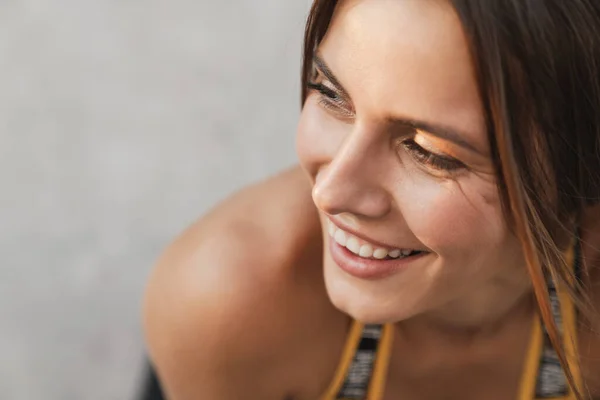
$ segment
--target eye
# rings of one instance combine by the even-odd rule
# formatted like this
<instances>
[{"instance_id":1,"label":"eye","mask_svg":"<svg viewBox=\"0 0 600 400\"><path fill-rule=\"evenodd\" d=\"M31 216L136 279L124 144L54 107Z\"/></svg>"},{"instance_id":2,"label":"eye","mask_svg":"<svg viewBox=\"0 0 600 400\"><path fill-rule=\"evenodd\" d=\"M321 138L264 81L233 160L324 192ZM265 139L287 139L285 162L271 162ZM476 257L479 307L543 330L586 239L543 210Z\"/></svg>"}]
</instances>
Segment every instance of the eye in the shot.
<instances>
[{"instance_id":1,"label":"eye","mask_svg":"<svg viewBox=\"0 0 600 400\"><path fill-rule=\"evenodd\" d=\"M402 145L413 158L413 159L421 164L440 171L455 172L461 169L465 169L466 165L460 161L452 157L445 155L436 154L423 148L423 147L418 144L411 138L402 142Z\"/></svg>"},{"instance_id":2,"label":"eye","mask_svg":"<svg viewBox=\"0 0 600 400\"><path fill-rule=\"evenodd\" d=\"M319 94L319 104L329 111L333 112L339 116L345 118L354 117L354 112L345 97L336 90L325 85L322 83L310 82L306 85L309 89L317 91Z\"/></svg>"}]
</instances>

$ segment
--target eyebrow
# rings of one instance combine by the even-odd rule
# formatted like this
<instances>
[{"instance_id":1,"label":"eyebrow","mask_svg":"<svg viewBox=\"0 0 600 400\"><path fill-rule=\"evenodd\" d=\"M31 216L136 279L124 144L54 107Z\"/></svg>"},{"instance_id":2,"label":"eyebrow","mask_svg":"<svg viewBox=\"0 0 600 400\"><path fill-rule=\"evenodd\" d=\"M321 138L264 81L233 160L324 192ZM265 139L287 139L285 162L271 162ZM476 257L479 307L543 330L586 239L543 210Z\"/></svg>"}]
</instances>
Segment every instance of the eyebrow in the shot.
<instances>
[{"instance_id":1,"label":"eyebrow","mask_svg":"<svg viewBox=\"0 0 600 400\"><path fill-rule=\"evenodd\" d=\"M469 142L464 139L465 134L449 127L409 118L403 118L395 117L387 120L390 124L403 127L410 127L414 129L424 131L437 137L454 143L459 146L472 151L480 155L485 155L477 148ZM322 73L329 82L334 86L345 96L349 98L348 93L319 54L313 55L313 62L320 73Z\"/></svg>"}]
</instances>

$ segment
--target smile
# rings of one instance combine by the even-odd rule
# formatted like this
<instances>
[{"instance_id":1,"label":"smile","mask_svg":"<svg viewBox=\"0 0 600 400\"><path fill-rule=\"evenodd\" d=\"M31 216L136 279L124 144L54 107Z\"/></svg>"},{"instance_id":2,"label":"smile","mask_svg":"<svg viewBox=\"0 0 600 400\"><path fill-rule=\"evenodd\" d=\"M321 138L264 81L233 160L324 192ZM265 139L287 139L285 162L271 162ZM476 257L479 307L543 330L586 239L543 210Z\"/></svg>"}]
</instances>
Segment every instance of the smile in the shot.
<instances>
[{"instance_id":1,"label":"smile","mask_svg":"<svg viewBox=\"0 0 600 400\"><path fill-rule=\"evenodd\" d=\"M328 232L330 237L341 246L344 247L354 254L362 258L369 259L383 260L386 259L399 259L418 254L423 252L418 250L394 248L387 248L377 245L356 237L350 233L336 226L332 221L328 220Z\"/></svg>"}]
</instances>

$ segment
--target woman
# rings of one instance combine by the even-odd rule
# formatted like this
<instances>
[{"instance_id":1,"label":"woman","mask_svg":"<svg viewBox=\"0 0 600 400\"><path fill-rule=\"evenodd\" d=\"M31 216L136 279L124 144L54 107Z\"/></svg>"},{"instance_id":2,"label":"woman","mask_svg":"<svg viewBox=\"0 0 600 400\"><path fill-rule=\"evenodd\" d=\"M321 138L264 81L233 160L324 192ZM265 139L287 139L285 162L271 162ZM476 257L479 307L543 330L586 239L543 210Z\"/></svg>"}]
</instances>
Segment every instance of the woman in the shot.
<instances>
[{"instance_id":1,"label":"woman","mask_svg":"<svg viewBox=\"0 0 600 400\"><path fill-rule=\"evenodd\" d=\"M595 308L600 304L598 263L600 171L600 2L592 0L326 0L314 2L306 29L303 76L303 107L296 138L300 166L242 191L213 210L167 249L148 285L145 318L149 347L168 396L174 400L203 399L542 399L600 398L600 342Z\"/></svg>"}]
</instances>

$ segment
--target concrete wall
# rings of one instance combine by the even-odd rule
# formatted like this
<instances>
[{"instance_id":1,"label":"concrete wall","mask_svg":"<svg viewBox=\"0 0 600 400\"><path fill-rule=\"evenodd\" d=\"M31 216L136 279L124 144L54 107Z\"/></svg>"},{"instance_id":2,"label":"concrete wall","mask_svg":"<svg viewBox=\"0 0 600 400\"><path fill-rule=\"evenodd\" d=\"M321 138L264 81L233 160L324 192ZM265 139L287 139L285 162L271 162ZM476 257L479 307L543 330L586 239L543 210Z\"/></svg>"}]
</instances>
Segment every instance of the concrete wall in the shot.
<instances>
[{"instance_id":1,"label":"concrete wall","mask_svg":"<svg viewBox=\"0 0 600 400\"><path fill-rule=\"evenodd\" d=\"M217 201L243 185L295 162L294 136L299 107L299 78L301 39L308 1L242 0L222 2L202 0L4 0L0 18L0 399L23 400L53 400L132 399L139 383L143 354L139 309L143 283L157 255L174 236Z\"/></svg>"}]
</instances>

